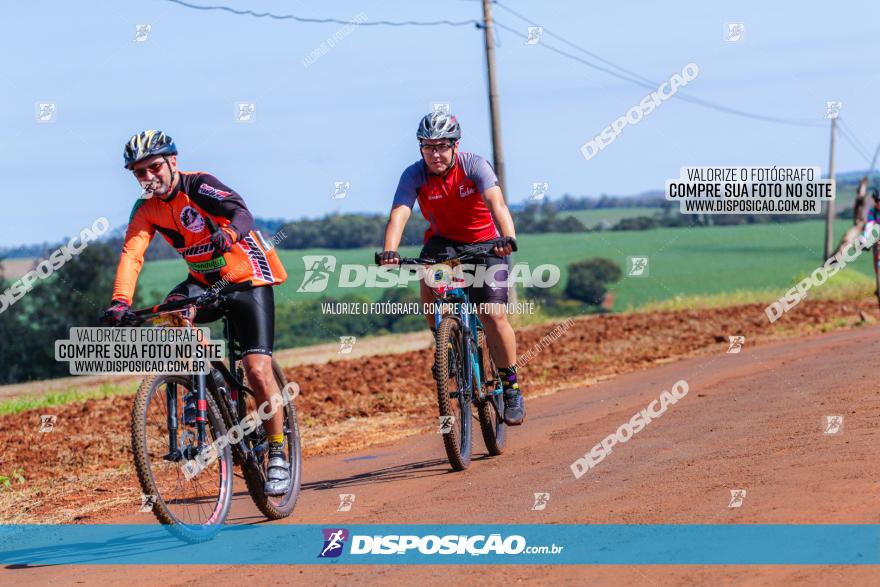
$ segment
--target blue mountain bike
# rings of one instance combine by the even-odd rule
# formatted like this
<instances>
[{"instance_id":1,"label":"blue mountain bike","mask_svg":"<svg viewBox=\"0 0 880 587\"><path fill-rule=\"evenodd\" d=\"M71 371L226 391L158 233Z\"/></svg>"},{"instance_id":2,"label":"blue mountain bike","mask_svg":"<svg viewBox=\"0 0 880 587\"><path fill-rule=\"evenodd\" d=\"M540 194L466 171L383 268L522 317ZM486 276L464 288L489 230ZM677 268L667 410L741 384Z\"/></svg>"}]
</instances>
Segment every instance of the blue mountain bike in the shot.
<instances>
[{"instance_id":1,"label":"blue mountain bike","mask_svg":"<svg viewBox=\"0 0 880 587\"><path fill-rule=\"evenodd\" d=\"M466 291L450 277L455 267L466 262L478 263L493 255L492 249L503 242L492 241L459 248L459 253L454 257L442 259L418 258L401 258L400 265L430 265L433 272L431 286L435 301L435 359L432 371L437 387L440 431L449 461L454 470L461 471L469 466L472 455L472 417L478 421L488 453L494 456L502 454L506 441L506 426L504 418L503 386L496 367L489 352L483 327L474 310Z\"/></svg>"}]
</instances>

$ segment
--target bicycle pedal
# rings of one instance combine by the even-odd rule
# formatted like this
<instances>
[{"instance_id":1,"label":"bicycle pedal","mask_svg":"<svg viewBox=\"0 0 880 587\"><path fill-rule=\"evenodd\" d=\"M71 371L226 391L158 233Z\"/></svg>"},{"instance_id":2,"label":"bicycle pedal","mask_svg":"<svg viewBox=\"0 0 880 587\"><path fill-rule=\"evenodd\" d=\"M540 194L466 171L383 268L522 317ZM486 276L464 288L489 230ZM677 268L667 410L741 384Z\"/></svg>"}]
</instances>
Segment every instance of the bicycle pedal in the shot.
<instances>
[{"instance_id":1,"label":"bicycle pedal","mask_svg":"<svg viewBox=\"0 0 880 587\"><path fill-rule=\"evenodd\" d=\"M171 462L179 462L183 459L181 453L178 449L173 451L166 454L162 457L164 461Z\"/></svg>"}]
</instances>

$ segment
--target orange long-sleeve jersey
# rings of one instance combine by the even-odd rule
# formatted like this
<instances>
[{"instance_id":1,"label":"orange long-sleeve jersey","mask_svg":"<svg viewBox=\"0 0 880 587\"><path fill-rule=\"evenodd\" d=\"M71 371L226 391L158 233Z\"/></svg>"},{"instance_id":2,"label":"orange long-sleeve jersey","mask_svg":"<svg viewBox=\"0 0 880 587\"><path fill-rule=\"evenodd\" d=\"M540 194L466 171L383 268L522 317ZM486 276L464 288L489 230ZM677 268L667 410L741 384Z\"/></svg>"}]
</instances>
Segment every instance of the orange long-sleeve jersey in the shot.
<instances>
[{"instance_id":1,"label":"orange long-sleeve jersey","mask_svg":"<svg viewBox=\"0 0 880 587\"><path fill-rule=\"evenodd\" d=\"M240 195L209 174L201 172L179 172L179 179L173 190L173 195L165 199L156 197L139 200L132 211L117 269L112 299L131 304L147 248L157 231L180 253L189 267L190 274L199 282L209 285L221 280L231 283L250 281L255 285L275 285L285 282L287 274L275 250L253 227L253 218ZM231 229L235 234L234 243L230 251L220 255L212 246L206 218L210 218L220 227Z\"/></svg>"}]
</instances>

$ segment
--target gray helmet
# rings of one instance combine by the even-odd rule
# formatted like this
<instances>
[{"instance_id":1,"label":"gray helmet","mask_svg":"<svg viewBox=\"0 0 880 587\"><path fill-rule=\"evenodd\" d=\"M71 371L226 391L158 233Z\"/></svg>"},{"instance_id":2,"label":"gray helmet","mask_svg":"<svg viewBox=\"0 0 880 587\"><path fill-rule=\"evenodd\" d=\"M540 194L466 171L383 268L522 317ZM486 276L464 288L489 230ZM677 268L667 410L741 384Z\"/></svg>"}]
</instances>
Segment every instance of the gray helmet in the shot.
<instances>
[{"instance_id":1,"label":"gray helmet","mask_svg":"<svg viewBox=\"0 0 880 587\"><path fill-rule=\"evenodd\" d=\"M426 115L421 119L417 133L417 140L447 139L458 141L461 137L461 130L458 122L455 116L441 111L436 111Z\"/></svg>"},{"instance_id":2,"label":"gray helmet","mask_svg":"<svg viewBox=\"0 0 880 587\"><path fill-rule=\"evenodd\" d=\"M161 131L155 130L147 130L132 136L125 146L124 151L124 163L126 168L131 169L132 165L138 161L142 160L155 155L175 155L179 152L172 138Z\"/></svg>"}]
</instances>

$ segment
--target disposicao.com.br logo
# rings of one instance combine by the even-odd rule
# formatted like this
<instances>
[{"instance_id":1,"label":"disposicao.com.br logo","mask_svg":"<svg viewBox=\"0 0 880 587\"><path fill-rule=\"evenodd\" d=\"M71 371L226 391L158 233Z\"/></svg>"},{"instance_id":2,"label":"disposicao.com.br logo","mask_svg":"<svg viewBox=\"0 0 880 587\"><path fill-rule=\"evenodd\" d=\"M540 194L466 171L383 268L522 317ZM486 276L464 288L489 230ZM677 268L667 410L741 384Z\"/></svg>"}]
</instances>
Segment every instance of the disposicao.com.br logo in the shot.
<instances>
[{"instance_id":1,"label":"disposicao.com.br logo","mask_svg":"<svg viewBox=\"0 0 880 587\"><path fill-rule=\"evenodd\" d=\"M350 547L348 551L349 555L406 555L410 554L431 555L469 555L474 556L489 555L560 554L564 547L555 545L529 546L523 536L514 534L504 537L499 533L468 535L392 535L366 535L354 534L349 536L348 530L341 528L323 530L324 536L323 546L319 558L339 557L343 551L346 540L350 537Z\"/></svg>"},{"instance_id":2,"label":"disposicao.com.br logo","mask_svg":"<svg viewBox=\"0 0 880 587\"><path fill-rule=\"evenodd\" d=\"M424 280L431 288L443 283L454 287L481 287L487 284L492 288L507 287L514 283L524 287L551 288L559 282L561 274L560 268L552 264L542 264L531 269L527 263L518 263L509 268L504 264L487 266L476 264L459 264L451 267L443 263L427 266L415 266L344 264L337 266L337 258L332 255L303 255L305 271L298 292L316 293L325 291L335 275L337 288L380 288L407 287L411 282Z\"/></svg>"}]
</instances>

